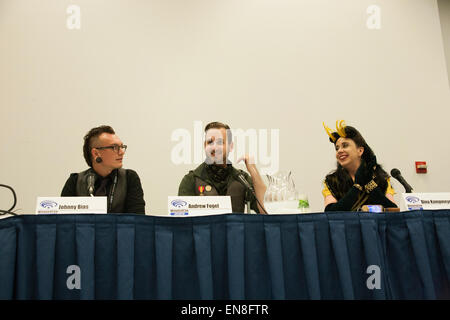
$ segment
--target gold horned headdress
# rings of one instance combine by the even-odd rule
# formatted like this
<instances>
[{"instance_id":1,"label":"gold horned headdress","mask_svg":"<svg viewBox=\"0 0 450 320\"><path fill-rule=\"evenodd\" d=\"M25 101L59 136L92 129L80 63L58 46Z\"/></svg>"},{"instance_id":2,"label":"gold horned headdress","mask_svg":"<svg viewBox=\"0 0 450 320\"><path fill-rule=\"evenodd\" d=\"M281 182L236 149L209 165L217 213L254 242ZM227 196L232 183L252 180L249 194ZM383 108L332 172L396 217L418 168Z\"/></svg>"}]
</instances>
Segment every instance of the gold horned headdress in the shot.
<instances>
[{"instance_id":1,"label":"gold horned headdress","mask_svg":"<svg viewBox=\"0 0 450 320\"><path fill-rule=\"evenodd\" d=\"M346 125L344 120L339 121L338 119L336 122L336 132L332 132L332 131L328 126L327 127L323 121L323 125L325 129L325 130L329 137L331 142L335 143L337 139L335 135L333 134L337 134L340 137L346 137L346 134L345 129Z\"/></svg>"}]
</instances>

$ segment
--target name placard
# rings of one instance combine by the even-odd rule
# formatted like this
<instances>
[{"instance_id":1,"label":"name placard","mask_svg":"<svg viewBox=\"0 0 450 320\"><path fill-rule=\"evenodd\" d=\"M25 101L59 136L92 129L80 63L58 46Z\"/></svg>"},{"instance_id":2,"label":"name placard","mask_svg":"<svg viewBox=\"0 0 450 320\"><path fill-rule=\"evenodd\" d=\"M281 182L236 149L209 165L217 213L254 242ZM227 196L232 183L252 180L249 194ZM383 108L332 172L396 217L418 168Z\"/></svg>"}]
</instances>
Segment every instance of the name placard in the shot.
<instances>
[{"instance_id":1,"label":"name placard","mask_svg":"<svg viewBox=\"0 0 450 320\"><path fill-rule=\"evenodd\" d=\"M107 199L106 195L101 197L37 197L36 214L107 214Z\"/></svg>"},{"instance_id":2,"label":"name placard","mask_svg":"<svg viewBox=\"0 0 450 320\"><path fill-rule=\"evenodd\" d=\"M402 193L402 197L407 210L427 210L446 209L450 209L450 193Z\"/></svg>"},{"instance_id":3,"label":"name placard","mask_svg":"<svg viewBox=\"0 0 450 320\"><path fill-rule=\"evenodd\" d=\"M221 214L232 213L231 199L230 196L168 196L168 212L170 216L201 216L206 215Z\"/></svg>"}]
</instances>

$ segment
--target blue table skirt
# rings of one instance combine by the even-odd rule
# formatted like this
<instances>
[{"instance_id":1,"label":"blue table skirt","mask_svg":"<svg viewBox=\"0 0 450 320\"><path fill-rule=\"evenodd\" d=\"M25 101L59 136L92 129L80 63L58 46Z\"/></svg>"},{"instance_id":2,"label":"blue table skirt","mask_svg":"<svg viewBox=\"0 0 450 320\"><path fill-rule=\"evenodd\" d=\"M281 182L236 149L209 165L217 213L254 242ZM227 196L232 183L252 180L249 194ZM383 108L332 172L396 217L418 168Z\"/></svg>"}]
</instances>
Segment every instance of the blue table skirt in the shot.
<instances>
[{"instance_id":1,"label":"blue table skirt","mask_svg":"<svg viewBox=\"0 0 450 320\"><path fill-rule=\"evenodd\" d=\"M450 299L450 210L437 210L379 214L342 212L295 215L251 215L235 214L180 218L133 215L21 215L0 220L0 299ZM78 279L79 288L73 286Z\"/></svg>"}]
</instances>

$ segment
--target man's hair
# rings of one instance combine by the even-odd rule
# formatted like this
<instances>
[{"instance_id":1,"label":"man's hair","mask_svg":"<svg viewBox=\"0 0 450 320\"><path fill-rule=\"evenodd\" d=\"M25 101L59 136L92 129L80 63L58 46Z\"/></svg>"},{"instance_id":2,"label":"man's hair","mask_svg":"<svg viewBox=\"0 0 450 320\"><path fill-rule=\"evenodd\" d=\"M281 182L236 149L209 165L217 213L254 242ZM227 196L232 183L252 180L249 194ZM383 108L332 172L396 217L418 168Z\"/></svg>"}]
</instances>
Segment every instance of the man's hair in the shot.
<instances>
[{"instance_id":1,"label":"man's hair","mask_svg":"<svg viewBox=\"0 0 450 320\"><path fill-rule=\"evenodd\" d=\"M115 133L114 129L110 126L104 125L97 127L91 129L84 137L83 154L86 161L89 167L92 167L92 158L91 154L92 144L93 140L98 137L103 133L115 134Z\"/></svg>"},{"instance_id":2,"label":"man's hair","mask_svg":"<svg viewBox=\"0 0 450 320\"><path fill-rule=\"evenodd\" d=\"M205 127L205 131L204 129L205 135L207 131L211 129L226 129L227 137L227 144L230 144L232 141L232 135L230 127L226 124L219 122L210 122L212 123L208 123Z\"/></svg>"}]
</instances>

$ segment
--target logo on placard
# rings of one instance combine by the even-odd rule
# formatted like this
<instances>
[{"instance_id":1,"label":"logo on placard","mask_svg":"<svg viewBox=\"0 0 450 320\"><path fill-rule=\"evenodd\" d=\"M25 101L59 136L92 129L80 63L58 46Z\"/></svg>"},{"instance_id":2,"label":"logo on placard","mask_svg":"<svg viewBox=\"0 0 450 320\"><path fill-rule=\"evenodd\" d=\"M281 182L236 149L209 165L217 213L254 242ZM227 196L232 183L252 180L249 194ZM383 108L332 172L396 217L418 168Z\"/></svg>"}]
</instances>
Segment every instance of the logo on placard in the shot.
<instances>
[{"instance_id":1,"label":"logo on placard","mask_svg":"<svg viewBox=\"0 0 450 320\"><path fill-rule=\"evenodd\" d=\"M180 199L176 199L176 200L171 201L172 206L179 208L181 208L187 206L187 202Z\"/></svg>"},{"instance_id":2,"label":"logo on placard","mask_svg":"<svg viewBox=\"0 0 450 320\"><path fill-rule=\"evenodd\" d=\"M408 196L407 198L406 196L406 201L413 204L418 203L420 203L420 199L417 197L412 196Z\"/></svg>"},{"instance_id":3,"label":"logo on placard","mask_svg":"<svg viewBox=\"0 0 450 320\"><path fill-rule=\"evenodd\" d=\"M188 211L187 206L189 204L185 201L180 199L175 199L170 202L173 207L176 207L171 209L170 210L170 215L175 216L184 215L188 215L189 212Z\"/></svg>"},{"instance_id":4,"label":"logo on placard","mask_svg":"<svg viewBox=\"0 0 450 320\"><path fill-rule=\"evenodd\" d=\"M45 200L40 203L40 206L46 209L50 209L56 207L57 207L58 204L54 201L50 200Z\"/></svg>"}]
</instances>

